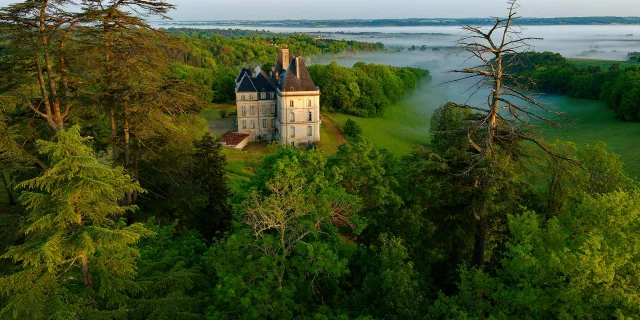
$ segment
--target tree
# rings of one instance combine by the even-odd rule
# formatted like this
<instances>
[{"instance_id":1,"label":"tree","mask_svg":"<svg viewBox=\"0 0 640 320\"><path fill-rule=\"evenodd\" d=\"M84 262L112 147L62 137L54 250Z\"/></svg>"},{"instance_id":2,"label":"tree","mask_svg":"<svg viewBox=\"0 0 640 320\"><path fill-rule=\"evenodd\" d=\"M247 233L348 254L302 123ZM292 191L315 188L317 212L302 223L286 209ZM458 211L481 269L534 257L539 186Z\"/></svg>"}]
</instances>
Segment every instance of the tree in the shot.
<instances>
[{"instance_id":1,"label":"tree","mask_svg":"<svg viewBox=\"0 0 640 320\"><path fill-rule=\"evenodd\" d=\"M2 317L19 319L86 316L102 310L107 314L118 314L126 301L126 294L137 289L133 279L135 272L135 261L138 251L132 247L140 238L152 234L140 224L127 225L123 220L116 222L118 217L136 208L118 206L118 202L126 192L143 191L128 175L123 174L123 167L111 168L100 163L87 143L91 139L80 136L80 126L74 126L67 130L58 132L57 142L37 141L39 152L49 157L50 167L40 176L22 183L17 187L26 189L22 202L28 211L27 223L24 227L25 243L9 248L2 257L10 259L22 266L17 272L0 279L1 294L9 297L9 301L0 313ZM85 290L74 290L81 285Z\"/></svg>"},{"instance_id":2,"label":"tree","mask_svg":"<svg viewBox=\"0 0 640 320\"><path fill-rule=\"evenodd\" d=\"M232 220L232 212L228 202L229 192L226 176L226 159L224 154L222 154L222 146L217 138L215 138L208 133L199 140L195 142L195 151L190 169L191 178L194 183L196 188L204 197L203 199L206 204L200 212L194 214L190 219L190 224L203 235L208 240L212 239L217 233L220 235L224 232L230 229Z\"/></svg>"},{"instance_id":3,"label":"tree","mask_svg":"<svg viewBox=\"0 0 640 320\"><path fill-rule=\"evenodd\" d=\"M361 135L362 134L362 130L360 126L353 120L350 117L345 123L343 130L344 133L349 136L353 137L357 137Z\"/></svg>"},{"instance_id":4,"label":"tree","mask_svg":"<svg viewBox=\"0 0 640 320\"><path fill-rule=\"evenodd\" d=\"M491 203L495 198L486 196L494 193L485 191L495 189L491 184L499 181L497 171L508 172L508 168L518 156L521 141L530 141L546 152L551 153L535 135L536 121L557 126L556 122L536 111L551 112L546 106L536 101L535 97L531 91L530 78L517 76L508 71L521 63L519 51L529 48L527 41L534 39L523 36L517 25L517 0L508 0L509 10L507 18L495 18L493 25L487 29L468 25L462 28L469 34L459 41L460 48L479 60L479 66L449 71L467 75L462 79L479 78L475 85L477 91L488 87L487 107L483 108L462 104L455 104L454 107L472 110L477 117L466 127L468 144L473 147L477 159L463 173L474 176L473 184L476 191L472 198L475 202L472 208L472 215L477 222L473 258L474 264L480 266L485 263L486 245L490 230L488 213L482 208L489 208ZM483 166L487 169L474 172L474 168ZM532 106L538 110L532 111ZM502 159L508 162L501 163Z\"/></svg>"},{"instance_id":5,"label":"tree","mask_svg":"<svg viewBox=\"0 0 640 320\"><path fill-rule=\"evenodd\" d=\"M240 314L249 318L290 319L296 315L314 312L315 307L322 301L334 301L331 288L334 279L346 273L346 259L339 257L337 247L339 240L337 230L332 224L350 225L349 219L359 208L358 198L346 194L336 181L325 175L325 159L317 151L304 151L288 148L268 158L251 182L251 190L246 196L241 208L241 223L229 237L214 244L211 251L210 263L219 281L216 287L214 307L209 313L213 318L235 318Z\"/></svg>"}]
</instances>

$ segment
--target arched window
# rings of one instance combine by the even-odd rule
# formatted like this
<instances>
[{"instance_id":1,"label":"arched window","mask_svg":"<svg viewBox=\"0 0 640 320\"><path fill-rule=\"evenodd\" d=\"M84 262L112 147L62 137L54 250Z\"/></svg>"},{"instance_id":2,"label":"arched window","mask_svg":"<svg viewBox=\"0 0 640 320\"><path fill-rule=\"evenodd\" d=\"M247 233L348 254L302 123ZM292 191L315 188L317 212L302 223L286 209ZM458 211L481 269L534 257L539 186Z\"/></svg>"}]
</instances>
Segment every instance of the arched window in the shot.
<instances>
[{"instance_id":1,"label":"arched window","mask_svg":"<svg viewBox=\"0 0 640 320\"><path fill-rule=\"evenodd\" d=\"M290 114L290 122L295 122L295 115L292 111Z\"/></svg>"},{"instance_id":2,"label":"arched window","mask_svg":"<svg viewBox=\"0 0 640 320\"><path fill-rule=\"evenodd\" d=\"M313 118L312 113L310 110L308 113L308 121L312 121Z\"/></svg>"}]
</instances>

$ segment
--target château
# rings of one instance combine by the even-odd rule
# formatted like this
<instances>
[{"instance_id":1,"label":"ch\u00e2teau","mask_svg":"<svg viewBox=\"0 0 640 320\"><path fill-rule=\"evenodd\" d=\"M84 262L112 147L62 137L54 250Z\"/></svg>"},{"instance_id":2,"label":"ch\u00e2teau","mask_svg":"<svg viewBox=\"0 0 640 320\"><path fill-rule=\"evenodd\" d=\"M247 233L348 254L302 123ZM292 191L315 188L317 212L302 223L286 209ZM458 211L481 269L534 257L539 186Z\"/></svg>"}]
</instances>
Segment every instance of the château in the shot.
<instances>
[{"instance_id":1,"label":"ch\u00e2teau","mask_svg":"<svg viewBox=\"0 0 640 320\"><path fill-rule=\"evenodd\" d=\"M247 135L250 141L278 141L282 144L291 146L312 145L320 140L320 90L314 83L301 56L290 56L289 49L281 49L274 67L267 73L260 66L253 69L243 68L236 80L236 102L238 118L237 125L239 134Z\"/></svg>"}]
</instances>

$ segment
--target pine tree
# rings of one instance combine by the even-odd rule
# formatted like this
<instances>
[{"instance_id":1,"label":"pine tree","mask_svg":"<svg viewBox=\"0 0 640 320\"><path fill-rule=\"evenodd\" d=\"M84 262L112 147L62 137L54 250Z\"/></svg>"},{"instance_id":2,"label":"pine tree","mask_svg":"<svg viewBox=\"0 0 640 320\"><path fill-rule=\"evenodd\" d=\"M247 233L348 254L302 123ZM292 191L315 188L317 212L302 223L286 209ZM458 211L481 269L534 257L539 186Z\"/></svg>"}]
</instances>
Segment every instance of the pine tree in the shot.
<instances>
[{"instance_id":1,"label":"pine tree","mask_svg":"<svg viewBox=\"0 0 640 320\"><path fill-rule=\"evenodd\" d=\"M232 218L232 214L231 209L228 203L229 194L229 190L226 183L226 159L222 152L222 147L217 138L212 137L210 134L206 134L200 140L195 142L195 152L193 156L193 161L190 172L193 180L204 197L206 201L206 205L200 213L195 215L194 219L191 223L194 227L204 235L206 240L211 240L216 233L226 231L230 226Z\"/></svg>"},{"instance_id":2,"label":"pine tree","mask_svg":"<svg viewBox=\"0 0 640 320\"><path fill-rule=\"evenodd\" d=\"M139 252L132 247L141 237L152 234L139 223L127 227L123 221L115 222L118 217L136 208L119 206L118 202L126 192L143 191L120 167L114 169L99 162L88 144L89 138L81 136L79 125L58 133L57 140L53 142L39 140L37 144L39 152L49 157L50 165L39 177L18 184L19 188L26 189L21 200L28 212L23 230L25 237L24 244L12 247L1 257L11 259L22 266L16 273L0 279L0 294L8 297L8 302L0 312L0 318L32 319L53 318L96 318L99 312L107 312L109 318L127 312L122 307L126 299L126 293L137 288L132 280L135 273L135 259Z\"/></svg>"}]
</instances>

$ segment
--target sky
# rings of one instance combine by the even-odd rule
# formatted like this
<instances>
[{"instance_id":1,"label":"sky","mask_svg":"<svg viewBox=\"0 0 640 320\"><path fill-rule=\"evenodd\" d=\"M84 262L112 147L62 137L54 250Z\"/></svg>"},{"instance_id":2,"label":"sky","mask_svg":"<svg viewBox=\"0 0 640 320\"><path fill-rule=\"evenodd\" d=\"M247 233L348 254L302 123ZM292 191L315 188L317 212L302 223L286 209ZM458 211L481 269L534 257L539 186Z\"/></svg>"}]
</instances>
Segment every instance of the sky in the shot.
<instances>
[{"instance_id":1,"label":"sky","mask_svg":"<svg viewBox=\"0 0 640 320\"><path fill-rule=\"evenodd\" d=\"M169 14L175 20L239 20L318 19L339 19L360 18L365 19L388 18L454 18L495 16L505 12L506 0L168 0L179 7ZM531 17L601 16L640 16L640 0L520 0L521 7L518 11L520 16ZM0 0L0 7L18 1L16 0Z\"/></svg>"}]
</instances>

